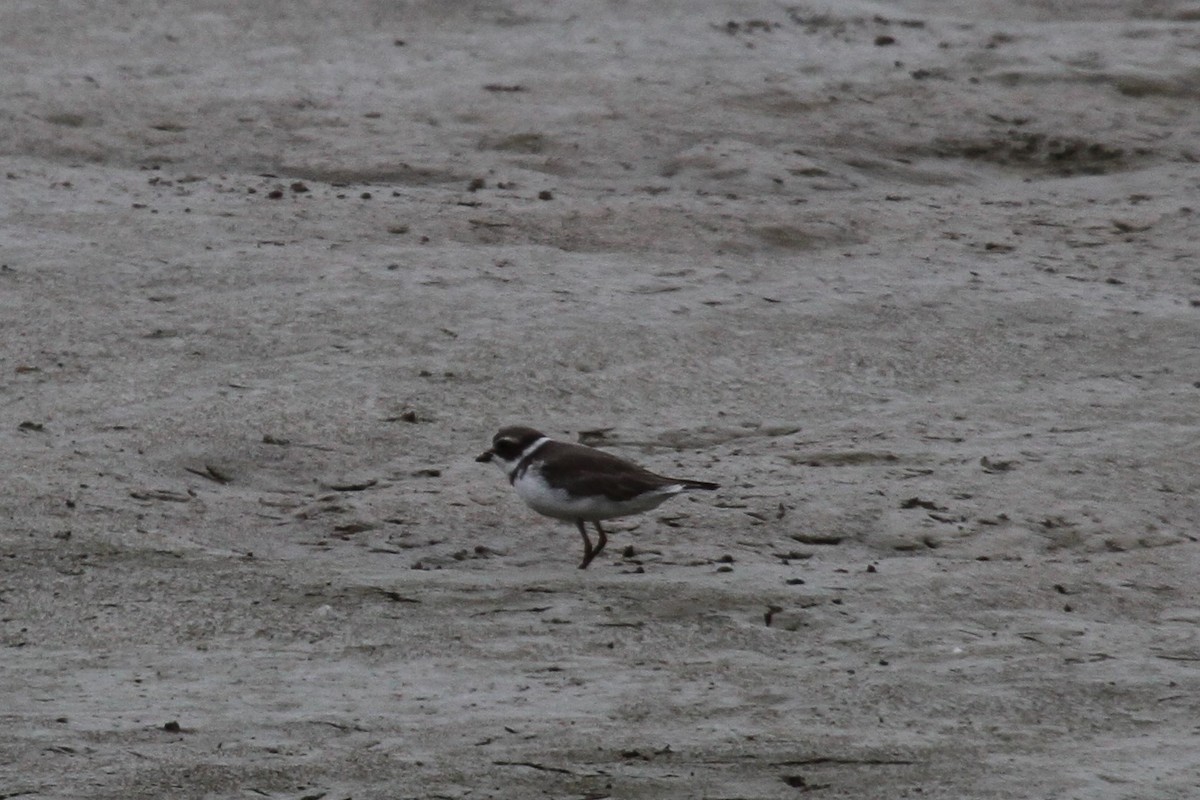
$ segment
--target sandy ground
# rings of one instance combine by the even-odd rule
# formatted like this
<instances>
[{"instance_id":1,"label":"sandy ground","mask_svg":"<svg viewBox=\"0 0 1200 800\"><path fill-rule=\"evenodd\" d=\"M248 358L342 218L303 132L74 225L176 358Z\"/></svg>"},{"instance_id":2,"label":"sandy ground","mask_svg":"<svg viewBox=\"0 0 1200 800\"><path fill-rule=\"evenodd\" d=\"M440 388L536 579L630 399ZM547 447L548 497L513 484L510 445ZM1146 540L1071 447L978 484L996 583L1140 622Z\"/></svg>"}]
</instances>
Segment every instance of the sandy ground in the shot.
<instances>
[{"instance_id":1,"label":"sandy ground","mask_svg":"<svg viewBox=\"0 0 1200 800\"><path fill-rule=\"evenodd\" d=\"M0 798L1108 798L1200 797L1200 269L1200 4L1182 0L771 3L671 2L350 3L128 2L77 4L13 0L0 5L0 782ZM610 551L582 573L576 532L525 510L495 470L472 459L507 422L598 443L657 469L722 483L724 488L615 525Z\"/></svg>"}]
</instances>

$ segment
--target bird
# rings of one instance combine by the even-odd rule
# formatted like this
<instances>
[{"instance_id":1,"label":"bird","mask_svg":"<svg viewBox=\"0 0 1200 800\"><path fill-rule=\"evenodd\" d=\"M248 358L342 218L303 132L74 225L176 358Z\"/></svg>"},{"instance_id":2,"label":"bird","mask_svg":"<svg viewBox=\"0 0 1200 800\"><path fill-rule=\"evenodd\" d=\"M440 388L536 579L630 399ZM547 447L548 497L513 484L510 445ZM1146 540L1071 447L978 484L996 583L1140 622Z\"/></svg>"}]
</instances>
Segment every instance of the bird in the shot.
<instances>
[{"instance_id":1,"label":"bird","mask_svg":"<svg viewBox=\"0 0 1200 800\"><path fill-rule=\"evenodd\" d=\"M721 488L716 483L662 476L605 451L582 445L557 441L530 427L508 426L500 429L493 437L491 447L476 458L476 462L496 464L527 506L542 515L560 520L574 522L583 539L584 555L578 569L586 569L607 544L607 536L599 521L646 512L679 494L695 490L713 491ZM585 522L591 522L599 536L593 546Z\"/></svg>"}]
</instances>

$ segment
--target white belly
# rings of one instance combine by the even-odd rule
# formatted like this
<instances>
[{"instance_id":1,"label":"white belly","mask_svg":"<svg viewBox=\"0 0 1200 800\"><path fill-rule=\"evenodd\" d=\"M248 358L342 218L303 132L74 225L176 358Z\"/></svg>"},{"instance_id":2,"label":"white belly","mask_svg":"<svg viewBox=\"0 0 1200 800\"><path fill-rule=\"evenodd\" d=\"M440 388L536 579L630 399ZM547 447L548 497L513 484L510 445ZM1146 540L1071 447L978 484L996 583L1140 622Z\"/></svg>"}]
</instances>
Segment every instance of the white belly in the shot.
<instances>
[{"instance_id":1,"label":"white belly","mask_svg":"<svg viewBox=\"0 0 1200 800\"><path fill-rule=\"evenodd\" d=\"M655 492L622 502L611 500L602 496L590 497L573 497L563 490L551 488L532 467L513 484L520 498L531 508L544 516L571 521L577 520L594 521L610 519L644 512L655 508L684 489L678 485L672 485Z\"/></svg>"}]
</instances>

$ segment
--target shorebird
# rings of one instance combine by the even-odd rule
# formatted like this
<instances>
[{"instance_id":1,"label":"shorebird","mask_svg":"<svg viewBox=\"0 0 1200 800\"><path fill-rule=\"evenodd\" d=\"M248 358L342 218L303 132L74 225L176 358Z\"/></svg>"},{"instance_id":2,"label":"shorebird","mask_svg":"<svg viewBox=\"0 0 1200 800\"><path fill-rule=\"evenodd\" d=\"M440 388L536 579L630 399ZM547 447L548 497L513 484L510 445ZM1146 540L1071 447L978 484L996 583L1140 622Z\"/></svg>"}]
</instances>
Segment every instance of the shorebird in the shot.
<instances>
[{"instance_id":1,"label":"shorebird","mask_svg":"<svg viewBox=\"0 0 1200 800\"><path fill-rule=\"evenodd\" d=\"M607 536L599 521L646 512L679 494L694 490L715 490L720 487L715 483L662 476L609 453L587 446L556 441L529 427L511 426L500 429L493 438L491 447L477 457L475 461L495 463L504 473L522 500L535 511L547 517L574 522L583 539L584 557L578 568L585 569L607 544ZM594 547L585 526L586 521L592 523L599 536Z\"/></svg>"}]
</instances>

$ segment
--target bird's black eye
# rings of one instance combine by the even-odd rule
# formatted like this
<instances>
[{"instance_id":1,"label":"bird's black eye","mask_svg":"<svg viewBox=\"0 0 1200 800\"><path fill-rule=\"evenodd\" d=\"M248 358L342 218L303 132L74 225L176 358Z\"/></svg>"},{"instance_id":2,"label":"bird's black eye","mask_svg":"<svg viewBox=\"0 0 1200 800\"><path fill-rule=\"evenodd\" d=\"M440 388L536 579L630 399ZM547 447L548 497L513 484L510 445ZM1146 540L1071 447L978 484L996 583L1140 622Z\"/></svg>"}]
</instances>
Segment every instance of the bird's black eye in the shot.
<instances>
[{"instance_id":1,"label":"bird's black eye","mask_svg":"<svg viewBox=\"0 0 1200 800\"><path fill-rule=\"evenodd\" d=\"M493 447L494 452L502 458L507 459L511 458L519 453L519 448L517 443L511 439L503 438L494 442Z\"/></svg>"}]
</instances>

